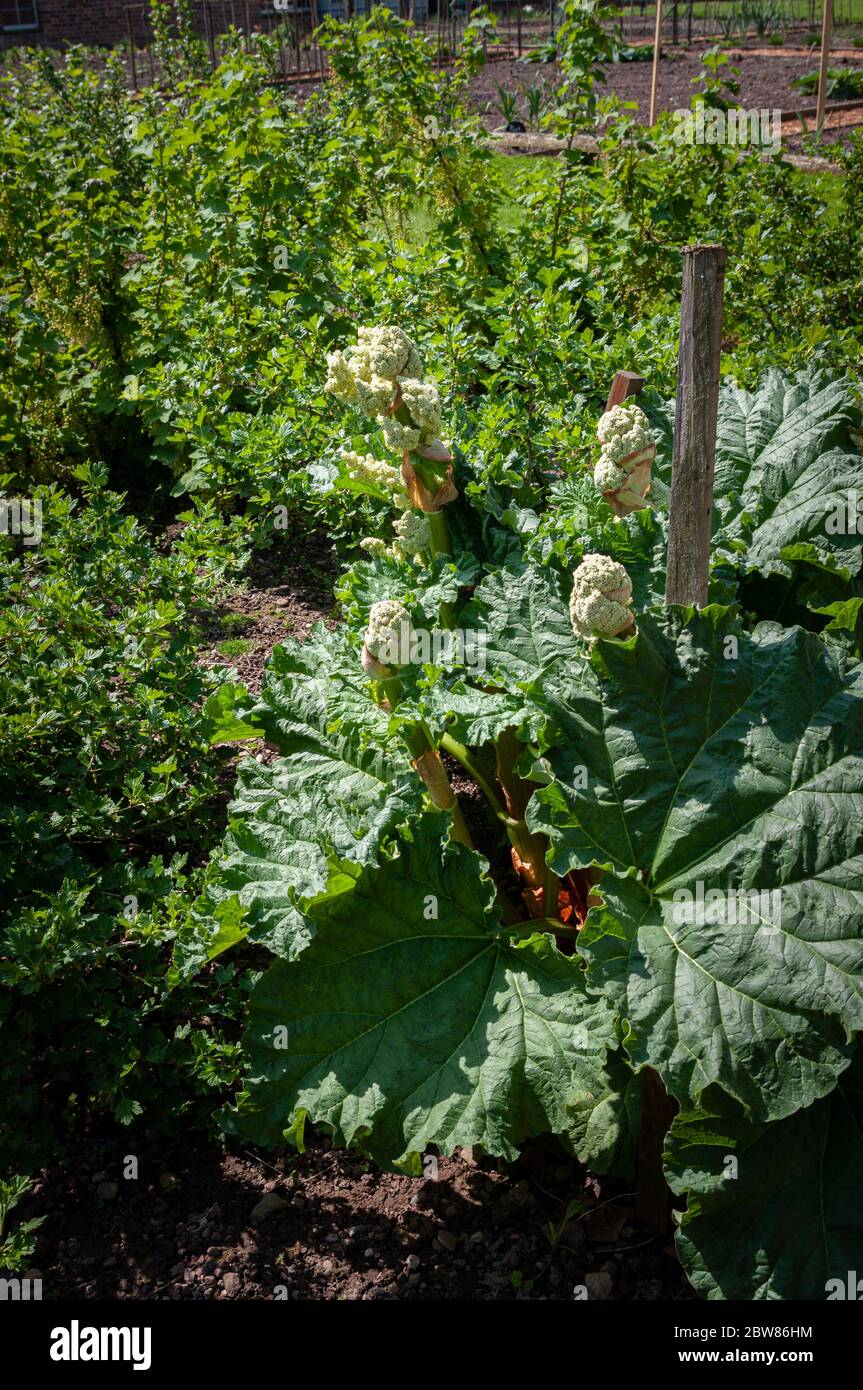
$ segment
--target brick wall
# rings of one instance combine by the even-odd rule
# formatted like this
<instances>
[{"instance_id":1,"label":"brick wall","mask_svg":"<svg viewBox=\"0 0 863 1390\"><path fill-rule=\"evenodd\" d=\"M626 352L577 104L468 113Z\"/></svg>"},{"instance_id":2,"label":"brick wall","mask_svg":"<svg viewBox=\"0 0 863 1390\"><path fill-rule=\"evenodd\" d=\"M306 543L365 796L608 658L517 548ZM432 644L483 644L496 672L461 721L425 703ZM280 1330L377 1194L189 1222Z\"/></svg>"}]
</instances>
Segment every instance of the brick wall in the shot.
<instances>
[{"instance_id":1,"label":"brick wall","mask_svg":"<svg viewBox=\"0 0 863 1390\"><path fill-rule=\"evenodd\" d=\"M127 35L126 5L130 0L35 0L39 29L15 33L6 32L3 36L4 45L11 43L33 43L61 44L64 40L92 44L113 43ZM16 4L0 0L0 34L4 25L15 24ZM21 0L19 10L21 14L32 9L32 4Z\"/></svg>"},{"instance_id":2,"label":"brick wall","mask_svg":"<svg viewBox=\"0 0 863 1390\"><path fill-rule=\"evenodd\" d=\"M61 45L65 42L92 44L113 44L128 37L127 4L135 4L135 0L0 0L0 48L16 43ZM266 30L280 17L269 0L209 0L212 19L217 32L223 32L233 22L243 29L247 9L252 26L261 21ZM146 16L149 5L138 0L133 17L133 33L141 44L149 31ZM26 18L34 5L38 16L38 28L13 32L3 27L16 25L19 18ZM331 10L338 16L344 15L345 0L317 0L320 16ZM427 0L414 0L414 14L420 21L426 18ZM194 11L199 32L203 32L203 6L195 2ZM362 13L372 0L350 0L353 11ZM398 10L398 0L383 0L394 10ZM308 0L299 0L301 10L308 5ZM410 0L405 0L406 11Z\"/></svg>"},{"instance_id":3,"label":"brick wall","mask_svg":"<svg viewBox=\"0 0 863 1390\"><path fill-rule=\"evenodd\" d=\"M17 0L19 13L37 7L39 29L5 35L5 42L60 44L64 41L91 44L111 44L128 37L127 4L133 7L134 34L141 41L149 30L146 15L149 8L148 0ZM219 32L227 29L232 22L242 29L247 7L250 21L254 24L262 12L275 14L270 0L227 0L208 0L213 21ZM0 36L5 24L16 24L16 0L4 0L0 0ZM199 30L203 29L203 7L199 0L195 0L193 10Z\"/></svg>"}]
</instances>

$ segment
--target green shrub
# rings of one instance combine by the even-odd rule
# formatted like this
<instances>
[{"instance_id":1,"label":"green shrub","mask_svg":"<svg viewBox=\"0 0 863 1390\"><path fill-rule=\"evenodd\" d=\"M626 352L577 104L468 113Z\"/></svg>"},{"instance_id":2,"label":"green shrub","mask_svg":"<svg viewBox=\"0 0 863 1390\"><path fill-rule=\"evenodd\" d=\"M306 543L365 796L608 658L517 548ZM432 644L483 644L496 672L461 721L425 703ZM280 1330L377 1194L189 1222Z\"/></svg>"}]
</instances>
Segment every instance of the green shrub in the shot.
<instances>
[{"instance_id":1,"label":"green shrub","mask_svg":"<svg viewBox=\"0 0 863 1390\"><path fill-rule=\"evenodd\" d=\"M47 1151L76 1117L106 1111L125 1124L145 1109L154 1123L169 1103L180 1114L212 1086L232 1077L238 1050L230 1032L241 1006L243 990L219 992L238 972L174 996L164 982L170 943L186 912L184 894L201 879L197 864L222 825L224 754L211 749L202 704L218 678L198 666L192 619L208 607L216 583L242 559L242 537L235 526L227 531L206 507L193 513L169 553L164 553L103 485L105 475L83 466L78 471L84 495L80 501L55 486L37 489L33 502L41 505L41 538L32 546L19 536L0 537L0 822L2 897L0 912L0 1075L4 1100L0 1162Z\"/></svg>"}]
</instances>

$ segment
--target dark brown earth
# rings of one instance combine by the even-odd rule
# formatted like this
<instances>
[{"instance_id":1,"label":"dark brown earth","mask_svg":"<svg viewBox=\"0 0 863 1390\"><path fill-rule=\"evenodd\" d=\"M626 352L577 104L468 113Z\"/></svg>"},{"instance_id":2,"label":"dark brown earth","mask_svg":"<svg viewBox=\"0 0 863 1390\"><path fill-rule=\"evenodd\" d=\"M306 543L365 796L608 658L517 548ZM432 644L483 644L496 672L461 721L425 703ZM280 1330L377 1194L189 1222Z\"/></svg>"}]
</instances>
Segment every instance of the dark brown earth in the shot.
<instances>
[{"instance_id":1,"label":"dark brown earth","mask_svg":"<svg viewBox=\"0 0 863 1390\"><path fill-rule=\"evenodd\" d=\"M217 1145L178 1136L176 1149L144 1140L134 1143L127 1134L106 1135L79 1153L73 1163L46 1171L36 1184L26 1207L48 1217L40 1230L31 1277L42 1277L45 1298L202 1300L219 1299L573 1300L575 1285L585 1286L590 1298L621 1300L693 1299L667 1237L652 1236L634 1221L631 1198L621 1185L594 1179L553 1145L532 1144L512 1167L473 1155L439 1160L437 1180L415 1179L378 1171L351 1152L330 1150L326 1141L316 1138L305 1155L222 1151ZM137 1179L124 1179L124 1161L134 1151L139 1163ZM274 1210L267 1214L255 1211L264 1197Z\"/></svg>"},{"instance_id":2,"label":"dark brown earth","mask_svg":"<svg viewBox=\"0 0 863 1390\"><path fill-rule=\"evenodd\" d=\"M730 49L730 64L739 68L740 93L737 99L745 109L772 109L777 107L790 114L813 103L814 99L794 91L789 82L817 66L817 58L804 53L777 49L750 53ZM553 86L561 79L557 65L539 65L509 61L492 63L475 78L471 88L472 100L491 129L502 125L497 86L517 93L532 85ZM692 97L697 90L692 81L701 71L700 51L669 51L661 61L658 91L658 110L689 109ZM607 80L602 92L615 95L622 101L634 101L645 117L648 112L652 62L629 62L606 67ZM855 65L863 66L862 51Z\"/></svg>"},{"instance_id":3,"label":"dark brown earth","mask_svg":"<svg viewBox=\"0 0 863 1390\"><path fill-rule=\"evenodd\" d=\"M807 50L799 44L786 47L758 47L751 43L746 47L727 47L730 65L737 68L740 87L737 103L746 110L781 110L786 120L816 103L814 95L797 92L791 85L792 80L818 67L818 50ZM527 120L527 109L523 94L532 85L552 90L562 76L557 65L498 59L488 63L471 82L470 99L489 131L503 127L499 88L519 94L521 119ZM687 49L663 49L658 88L658 111L688 110L697 87L692 82L701 70L700 56L709 45L707 41ZM607 81L600 89L601 94L616 96L622 102L634 102L645 120L648 112L652 65L651 61L612 64L606 68ZM844 114L837 130L826 128L822 135L826 143L848 134L849 129L863 123L863 107L856 113ZM863 49L837 48L831 54L831 66L863 67ZM318 83L301 83L291 88L301 100ZM785 143L794 147L800 142L785 132Z\"/></svg>"},{"instance_id":4,"label":"dark brown earth","mask_svg":"<svg viewBox=\"0 0 863 1390\"><path fill-rule=\"evenodd\" d=\"M243 586L223 591L212 614L203 621L204 637L201 653L202 664L212 667L232 668L238 677L254 694L259 691L265 662L272 648L288 636L305 637L316 622L322 620L335 621L333 585L339 567L326 538L318 534L305 535L298 524L295 531L269 551L257 552L250 563ZM225 656L218 650L221 643L237 638L251 642L250 650L241 656Z\"/></svg>"}]
</instances>

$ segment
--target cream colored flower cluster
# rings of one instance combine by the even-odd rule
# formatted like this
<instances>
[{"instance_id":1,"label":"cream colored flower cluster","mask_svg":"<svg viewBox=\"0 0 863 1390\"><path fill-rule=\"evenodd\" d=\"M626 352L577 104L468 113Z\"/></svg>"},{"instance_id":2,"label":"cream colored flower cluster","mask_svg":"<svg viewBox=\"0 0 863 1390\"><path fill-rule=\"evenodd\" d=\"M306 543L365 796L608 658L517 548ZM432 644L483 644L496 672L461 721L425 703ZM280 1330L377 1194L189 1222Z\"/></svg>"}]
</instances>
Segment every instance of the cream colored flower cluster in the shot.
<instances>
[{"instance_id":1,"label":"cream colored flower cluster","mask_svg":"<svg viewBox=\"0 0 863 1390\"><path fill-rule=\"evenodd\" d=\"M588 555L573 573L573 589L570 601L570 615L574 631L585 640L593 641L601 637L610 638L634 628L634 619L630 606L632 585L626 570L619 562L602 555Z\"/></svg>"},{"instance_id":2,"label":"cream colored flower cluster","mask_svg":"<svg viewBox=\"0 0 863 1390\"><path fill-rule=\"evenodd\" d=\"M419 557L431 549L431 535L427 517L421 512L413 510L402 511L394 526L393 544L388 547L384 541L376 537L365 537L360 543L369 554L380 556L394 555L400 558Z\"/></svg>"},{"instance_id":3,"label":"cream colored flower cluster","mask_svg":"<svg viewBox=\"0 0 863 1390\"><path fill-rule=\"evenodd\" d=\"M388 447L396 451L416 449L421 443L427 443L440 437L442 426L439 393L435 385L417 380L405 380L401 385L401 401L410 417L411 425L405 425L393 416L385 418L382 423L383 434Z\"/></svg>"},{"instance_id":4,"label":"cream colored flower cluster","mask_svg":"<svg viewBox=\"0 0 863 1390\"><path fill-rule=\"evenodd\" d=\"M428 551L431 545L430 527L427 517L422 512L411 510L403 513L395 523L394 550L402 557L418 555Z\"/></svg>"},{"instance_id":5,"label":"cream colored flower cluster","mask_svg":"<svg viewBox=\"0 0 863 1390\"><path fill-rule=\"evenodd\" d=\"M392 404L399 381L403 378L416 378L421 375L422 365L415 345L402 330L393 325L374 328L359 328L357 343L344 352L338 351L327 355L328 375L325 388L347 404L356 404L367 413L375 416L384 413Z\"/></svg>"},{"instance_id":6,"label":"cream colored flower cluster","mask_svg":"<svg viewBox=\"0 0 863 1390\"><path fill-rule=\"evenodd\" d=\"M357 343L345 352L337 351L328 355L326 389L344 402L355 406L380 425L387 447L396 452L410 451L437 442L441 432L441 414L439 394L436 385L421 381L422 365L416 345L400 328L393 326L359 329Z\"/></svg>"},{"instance_id":7,"label":"cream colored flower cluster","mask_svg":"<svg viewBox=\"0 0 863 1390\"><path fill-rule=\"evenodd\" d=\"M633 401L613 408L601 416L597 431L602 452L594 470L594 483L609 501L618 517L647 506L646 497L650 487L651 466L655 455L655 446L647 417Z\"/></svg>"},{"instance_id":8,"label":"cream colored flower cluster","mask_svg":"<svg viewBox=\"0 0 863 1390\"><path fill-rule=\"evenodd\" d=\"M409 660L411 625L410 615L403 605L394 600L383 600L372 605L362 652L362 665L366 674L377 679L387 679Z\"/></svg>"},{"instance_id":9,"label":"cream colored flower cluster","mask_svg":"<svg viewBox=\"0 0 863 1390\"><path fill-rule=\"evenodd\" d=\"M411 505L404 491L402 476L400 470L393 465L370 454L360 455L354 451L342 451L341 458L347 469L349 476L356 480L391 493L394 506L402 510L406 509Z\"/></svg>"}]
</instances>

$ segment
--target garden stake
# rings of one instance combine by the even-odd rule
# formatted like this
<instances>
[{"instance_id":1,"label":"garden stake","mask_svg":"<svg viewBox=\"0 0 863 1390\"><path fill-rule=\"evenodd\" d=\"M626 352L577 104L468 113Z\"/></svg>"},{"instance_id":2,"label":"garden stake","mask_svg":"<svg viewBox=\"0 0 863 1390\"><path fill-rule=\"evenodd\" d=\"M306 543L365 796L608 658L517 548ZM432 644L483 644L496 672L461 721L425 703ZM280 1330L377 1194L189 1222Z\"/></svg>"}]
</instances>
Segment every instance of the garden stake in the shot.
<instances>
[{"instance_id":1,"label":"garden stake","mask_svg":"<svg viewBox=\"0 0 863 1390\"><path fill-rule=\"evenodd\" d=\"M632 371L618 371L615 375L608 397L605 408L606 413L615 406L621 404L629 397L640 393L644 385L644 377Z\"/></svg>"},{"instance_id":2,"label":"garden stake","mask_svg":"<svg viewBox=\"0 0 863 1390\"><path fill-rule=\"evenodd\" d=\"M665 603L703 606L707 603L722 325L722 302L726 253L723 246L691 246L683 249L683 289L679 351Z\"/></svg>"},{"instance_id":3,"label":"garden stake","mask_svg":"<svg viewBox=\"0 0 863 1390\"><path fill-rule=\"evenodd\" d=\"M825 109L827 89L829 78L829 56L833 25L833 0L824 0L819 75L818 95L816 113L816 133L820 136L825 117Z\"/></svg>"},{"instance_id":4,"label":"garden stake","mask_svg":"<svg viewBox=\"0 0 863 1390\"><path fill-rule=\"evenodd\" d=\"M656 0L656 16L651 84L649 116L649 127L655 125L656 115L657 95L661 46L661 33L663 0Z\"/></svg>"},{"instance_id":5,"label":"garden stake","mask_svg":"<svg viewBox=\"0 0 863 1390\"><path fill-rule=\"evenodd\" d=\"M666 590L666 603L702 605L707 601L720 357L725 250L724 246L691 246L683 249L683 279ZM637 1214L645 1226L664 1233L670 1222L670 1193L664 1177L662 1159L665 1136L677 1110L656 1070L643 1068L639 1138Z\"/></svg>"}]
</instances>

